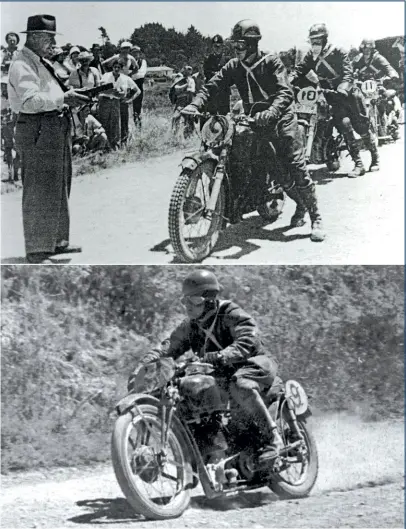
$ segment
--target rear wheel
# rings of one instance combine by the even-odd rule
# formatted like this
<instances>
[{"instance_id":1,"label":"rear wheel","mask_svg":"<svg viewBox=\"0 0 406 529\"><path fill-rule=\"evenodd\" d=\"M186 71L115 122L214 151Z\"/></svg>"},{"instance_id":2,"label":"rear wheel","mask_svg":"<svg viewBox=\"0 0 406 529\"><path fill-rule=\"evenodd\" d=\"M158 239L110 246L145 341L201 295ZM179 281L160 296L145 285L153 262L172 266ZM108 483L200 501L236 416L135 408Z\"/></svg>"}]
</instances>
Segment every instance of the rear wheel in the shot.
<instances>
[{"instance_id":1,"label":"rear wheel","mask_svg":"<svg viewBox=\"0 0 406 529\"><path fill-rule=\"evenodd\" d=\"M297 420L299 429L305 441L305 450L293 450L289 452L286 458L286 466L270 484L269 486L273 492L283 499L292 499L305 497L309 495L316 482L318 471L318 453L315 439L309 427L304 420L299 417ZM282 438L287 446L292 435L292 431L287 418L287 411L285 406L284 412L277 422Z\"/></svg>"},{"instance_id":2,"label":"rear wheel","mask_svg":"<svg viewBox=\"0 0 406 529\"><path fill-rule=\"evenodd\" d=\"M183 170L178 178L171 196L168 219L170 241L176 254L185 263L199 262L211 254L218 240L219 234L225 221L225 197L224 184L221 185L214 212L208 212L207 205L211 191L214 178L215 164L209 161L205 161L192 171L188 170Z\"/></svg>"},{"instance_id":3,"label":"rear wheel","mask_svg":"<svg viewBox=\"0 0 406 529\"><path fill-rule=\"evenodd\" d=\"M136 512L150 519L166 519L180 516L188 507L190 500L190 491L186 489L185 455L181 443L172 428L169 432L164 452L161 449L161 421L157 410L154 406L139 404L142 415L129 412L121 416L117 420L113 431L111 449L113 466L116 477L122 491L130 504Z\"/></svg>"}]
</instances>

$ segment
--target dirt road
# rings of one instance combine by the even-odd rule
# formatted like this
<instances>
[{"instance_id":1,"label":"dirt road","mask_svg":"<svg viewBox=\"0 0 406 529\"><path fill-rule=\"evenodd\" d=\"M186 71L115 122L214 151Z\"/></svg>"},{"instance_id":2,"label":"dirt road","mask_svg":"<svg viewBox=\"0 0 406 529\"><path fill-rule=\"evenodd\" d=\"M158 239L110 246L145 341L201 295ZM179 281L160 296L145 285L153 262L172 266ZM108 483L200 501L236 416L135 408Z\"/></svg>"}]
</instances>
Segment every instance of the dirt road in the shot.
<instances>
[{"instance_id":1,"label":"dirt road","mask_svg":"<svg viewBox=\"0 0 406 529\"><path fill-rule=\"evenodd\" d=\"M217 527L265 527L269 528L318 527L395 528L404 526L404 462L403 447L404 443L403 422L361 424L357 419L340 415L313 421L320 454L320 473L315 489L309 498L298 501L280 501L267 489L239 495L222 501L207 502L199 489L195 493L190 507L181 518L160 522L148 522L130 510L116 482L110 466L105 465L90 469L61 469L43 474L36 472L5 476L2 481L2 528L66 528L79 527L88 528L100 525L108 529L134 526L138 528Z\"/></svg>"},{"instance_id":2,"label":"dirt road","mask_svg":"<svg viewBox=\"0 0 406 529\"><path fill-rule=\"evenodd\" d=\"M289 221L295 207L288 198L283 215L276 223L268 225L255 215L226 230L214 254L206 260L207 264L392 264L403 264L404 256L404 145L402 140L381 147L381 171L350 180L346 175L352 164L347 157L339 174L328 176L324 169L315 172L318 193L328 238L320 245L309 241L310 226L288 230ZM84 247L82 252L60 262L76 264L148 263L157 264L176 262L168 237L167 218L169 200L179 169L182 152L141 163L130 164L75 178L71 200L71 241ZM2 260L7 263L25 263L21 213L21 192L2 195ZM364 160L369 165L370 153L363 153Z\"/></svg>"}]
</instances>

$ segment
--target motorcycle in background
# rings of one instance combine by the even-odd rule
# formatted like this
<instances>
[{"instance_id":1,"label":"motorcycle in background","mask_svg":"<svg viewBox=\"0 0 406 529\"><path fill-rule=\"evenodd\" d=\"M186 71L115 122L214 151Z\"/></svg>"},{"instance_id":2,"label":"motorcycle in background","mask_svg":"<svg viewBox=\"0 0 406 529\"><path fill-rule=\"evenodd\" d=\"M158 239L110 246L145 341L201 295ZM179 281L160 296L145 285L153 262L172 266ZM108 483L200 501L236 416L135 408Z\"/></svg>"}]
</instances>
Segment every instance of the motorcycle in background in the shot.
<instances>
[{"instance_id":1,"label":"motorcycle in background","mask_svg":"<svg viewBox=\"0 0 406 529\"><path fill-rule=\"evenodd\" d=\"M330 172L336 172L340 167L340 152L346 149L342 137L334 127L333 118L330 112L329 106L324 96L325 93L330 91L318 87L308 86L298 90L296 94L295 113L296 111L299 127L303 136L305 148L305 157L308 164L320 165L325 164Z\"/></svg>"}]
</instances>

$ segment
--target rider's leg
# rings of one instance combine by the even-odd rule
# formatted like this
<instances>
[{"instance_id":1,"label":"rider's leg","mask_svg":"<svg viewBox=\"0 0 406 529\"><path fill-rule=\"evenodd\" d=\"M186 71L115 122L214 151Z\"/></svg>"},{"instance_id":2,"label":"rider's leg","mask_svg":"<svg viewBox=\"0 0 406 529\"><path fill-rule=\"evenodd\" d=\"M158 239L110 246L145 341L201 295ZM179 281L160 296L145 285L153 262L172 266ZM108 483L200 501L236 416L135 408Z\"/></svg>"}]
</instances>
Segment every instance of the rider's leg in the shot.
<instances>
[{"instance_id":1,"label":"rider's leg","mask_svg":"<svg viewBox=\"0 0 406 529\"><path fill-rule=\"evenodd\" d=\"M284 186L288 195L292 197L297 204L297 208L292 220L299 219L305 209L308 211L311 219L312 227L311 240L321 242L325 237L322 225L321 215L319 210L315 187L307 168L305 160L303 140L298 127L296 116L289 113L282 118L278 124L279 147L280 149L279 154L286 162L289 168L291 183Z\"/></svg>"},{"instance_id":2,"label":"rider's leg","mask_svg":"<svg viewBox=\"0 0 406 529\"><path fill-rule=\"evenodd\" d=\"M343 118L341 123L343 135L345 139L350 155L354 161L355 165L354 169L348 173L348 176L353 178L361 176L365 174L365 168L362 161L360 154L360 149L358 144L354 136L354 130L351 121L349 117Z\"/></svg>"},{"instance_id":3,"label":"rider's leg","mask_svg":"<svg viewBox=\"0 0 406 529\"><path fill-rule=\"evenodd\" d=\"M351 122L355 131L361 136L365 147L371 154L371 164L369 170L372 171L379 171L379 157L378 148L372 132L370 128L370 120L368 117L364 97L361 91L355 91L349 99L349 102L351 110Z\"/></svg>"}]
</instances>

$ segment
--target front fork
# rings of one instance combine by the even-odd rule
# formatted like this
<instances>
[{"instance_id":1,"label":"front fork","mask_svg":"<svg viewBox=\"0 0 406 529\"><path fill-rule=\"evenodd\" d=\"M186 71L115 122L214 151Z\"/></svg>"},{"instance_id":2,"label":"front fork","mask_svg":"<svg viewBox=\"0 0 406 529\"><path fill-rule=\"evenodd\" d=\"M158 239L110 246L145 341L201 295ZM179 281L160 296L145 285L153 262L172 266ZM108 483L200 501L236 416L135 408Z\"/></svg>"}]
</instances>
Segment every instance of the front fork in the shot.
<instances>
[{"instance_id":1,"label":"front fork","mask_svg":"<svg viewBox=\"0 0 406 529\"><path fill-rule=\"evenodd\" d=\"M224 147L221 151L219 157L219 161L216 168L214 178L214 183L206 207L206 219L211 220L216 207L217 202L221 187L225 174L225 166L228 154L228 147Z\"/></svg>"}]
</instances>

